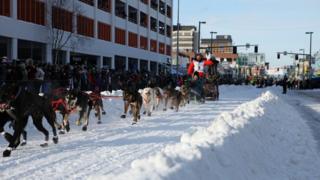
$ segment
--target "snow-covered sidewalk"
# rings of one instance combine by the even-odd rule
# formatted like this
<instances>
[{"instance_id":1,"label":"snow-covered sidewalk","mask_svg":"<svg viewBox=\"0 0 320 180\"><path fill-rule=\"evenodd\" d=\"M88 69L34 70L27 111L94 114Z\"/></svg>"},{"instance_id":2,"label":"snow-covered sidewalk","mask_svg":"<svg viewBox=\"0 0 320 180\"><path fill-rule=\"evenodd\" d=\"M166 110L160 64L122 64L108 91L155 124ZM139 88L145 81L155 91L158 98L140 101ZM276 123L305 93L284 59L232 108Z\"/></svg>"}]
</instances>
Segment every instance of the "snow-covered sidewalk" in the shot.
<instances>
[{"instance_id":1,"label":"snow-covered sidewalk","mask_svg":"<svg viewBox=\"0 0 320 180\"><path fill-rule=\"evenodd\" d=\"M320 179L318 169L320 162L310 130L301 116L295 112L292 107L270 92L262 94L267 89L257 89L253 87L239 86L223 86L221 90L221 100L217 102L208 102L202 105L190 105L178 112L157 112L151 117L143 117L141 123L137 126L130 126L130 119L123 120L119 118L123 105L121 99L108 100L104 102L108 113L104 118L102 125L96 125L92 120L88 132L81 132L80 128L73 126L71 133L61 136L59 144L43 149L38 146L42 141L42 136L30 125L28 129L30 136L28 145L13 152L12 157L4 159L0 157L0 179L107 179ZM6 144L1 137L0 142L1 151L5 148Z\"/></svg>"}]
</instances>

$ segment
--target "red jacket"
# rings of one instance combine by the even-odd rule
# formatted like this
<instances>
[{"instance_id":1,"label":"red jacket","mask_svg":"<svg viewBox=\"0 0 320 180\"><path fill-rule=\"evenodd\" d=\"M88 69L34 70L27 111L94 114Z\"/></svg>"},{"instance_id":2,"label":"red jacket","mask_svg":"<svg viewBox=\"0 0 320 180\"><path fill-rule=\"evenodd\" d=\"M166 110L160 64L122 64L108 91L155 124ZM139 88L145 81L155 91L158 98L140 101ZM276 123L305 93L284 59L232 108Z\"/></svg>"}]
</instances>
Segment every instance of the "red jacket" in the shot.
<instances>
[{"instance_id":1,"label":"red jacket","mask_svg":"<svg viewBox=\"0 0 320 180\"><path fill-rule=\"evenodd\" d=\"M198 61L194 60L193 59L188 68L188 75L193 75L194 72L198 72L200 77L204 77L204 68L205 66L209 66L213 65L213 62L211 60L207 59L207 60Z\"/></svg>"}]
</instances>

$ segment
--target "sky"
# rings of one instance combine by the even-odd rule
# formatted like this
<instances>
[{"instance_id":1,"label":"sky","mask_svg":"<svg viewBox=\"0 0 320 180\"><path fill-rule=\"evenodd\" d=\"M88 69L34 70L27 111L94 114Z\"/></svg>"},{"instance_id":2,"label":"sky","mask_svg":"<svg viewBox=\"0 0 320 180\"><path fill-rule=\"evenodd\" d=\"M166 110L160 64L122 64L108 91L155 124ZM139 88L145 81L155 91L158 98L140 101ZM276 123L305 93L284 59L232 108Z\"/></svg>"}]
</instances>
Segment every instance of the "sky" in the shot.
<instances>
[{"instance_id":1,"label":"sky","mask_svg":"<svg viewBox=\"0 0 320 180\"><path fill-rule=\"evenodd\" d=\"M241 45L248 43L259 45L259 52L266 53L266 59L272 67L287 65L292 64L295 59L290 56L283 56L278 61L276 53L285 51L292 52L298 52L302 49L309 53L310 40L309 36L304 33L308 31L313 31L313 53L320 50L320 0L180 0L180 25L194 25L198 27L198 21L206 21L207 23L201 26L201 38L210 38L210 31L215 31L222 35L232 35L234 44ZM177 25L177 4L178 0L174 0L174 17L173 24ZM248 50L241 48L237 52L254 52L253 48Z\"/></svg>"}]
</instances>

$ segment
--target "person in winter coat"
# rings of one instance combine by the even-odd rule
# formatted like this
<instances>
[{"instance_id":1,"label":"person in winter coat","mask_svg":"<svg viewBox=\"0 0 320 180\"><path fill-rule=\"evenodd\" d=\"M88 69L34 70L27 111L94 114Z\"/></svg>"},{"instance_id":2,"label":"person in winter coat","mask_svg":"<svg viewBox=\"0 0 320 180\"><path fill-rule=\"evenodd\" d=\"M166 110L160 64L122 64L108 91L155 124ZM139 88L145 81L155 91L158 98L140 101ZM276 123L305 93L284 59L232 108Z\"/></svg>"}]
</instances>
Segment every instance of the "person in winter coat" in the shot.
<instances>
[{"instance_id":1,"label":"person in winter coat","mask_svg":"<svg viewBox=\"0 0 320 180\"><path fill-rule=\"evenodd\" d=\"M42 84L44 80L45 74L45 73L42 68L41 66L37 66L36 68L35 81L35 91L36 93L43 92L40 88L42 88Z\"/></svg>"},{"instance_id":2,"label":"person in winter coat","mask_svg":"<svg viewBox=\"0 0 320 180\"><path fill-rule=\"evenodd\" d=\"M203 58L202 54L198 53L199 54L196 54L195 58L190 64L188 68L188 75L192 76L194 72L198 72L200 78L203 78L205 74L204 75L205 66L209 66L213 65L213 61L211 61L211 54L207 54L206 59Z\"/></svg>"},{"instance_id":3,"label":"person in winter coat","mask_svg":"<svg viewBox=\"0 0 320 180\"><path fill-rule=\"evenodd\" d=\"M286 75L285 75L282 81L283 90L283 94L286 94L287 92L287 87L288 79Z\"/></svg>"},{"instance_id":4,"label":"person in winter coat","mask_svg":"<svg viewBox=\"0 0 320 180\"><path fill-rule=\"evenodd\" d=\"M191 91L194 95L195 96L195 100L198 102L204 103L205 99L204 95L203 82L201 78L200 77L200 73L196 72L193 74L193 78L190 84L191 90Z\"/></svg>"}]
</instances>

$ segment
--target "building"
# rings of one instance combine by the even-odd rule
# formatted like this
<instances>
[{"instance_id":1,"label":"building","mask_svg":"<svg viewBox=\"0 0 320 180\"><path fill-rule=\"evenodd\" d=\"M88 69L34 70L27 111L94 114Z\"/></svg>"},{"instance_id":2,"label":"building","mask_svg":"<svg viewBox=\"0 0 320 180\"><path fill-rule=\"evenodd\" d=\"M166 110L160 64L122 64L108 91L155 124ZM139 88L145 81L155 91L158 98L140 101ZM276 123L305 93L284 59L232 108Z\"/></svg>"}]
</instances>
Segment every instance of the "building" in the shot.
<instances>
[{"instance_id":1,"label":"building","mask_svg":"<svg viewBox=\"0 0 320 180\"><path fill-rule=\"evenodd\" d=\"M319 51L314 55L315 59L315 62L313 66L313 72L314 76L319 77L320 77L320 51Z\"/></svg>"},{"instance_id":2,"label":"building","mask_svg":"<svg viewBox=\"0 0 320 180\"><path fill-rule=\"evenodd\" d=\"M212 52L217 60L223 61L225 60L231 63L237 59L237 54L233 54L233 47L232 49L233 43L232 36L230 35L217 35L216 38L212 39L212 47L213 45ZM201 42L201 47L204 48L206 47L210 49L211 45L211 39L202 39ZM205 52L206 50L207 49L202 49L201 52Z\"/></svg>"},{"instance_id":3,"label":"building","mask_svg":"<svg viewBox=\"0 0 320 180\"><path fill-rule=\"evenodd\" d=\"M179 51L182 52L189 52L196 51L198 46L197 43L198 35L197 28L194 26L180 26L179 31ZM173 51L176 51L177 49L177 34L178 36L177 30L178 30L177 26L173 26L173 41L172 48L173 46Z\"/></svg>"},{"instance_id":4,"label":"building","mask_svg":"<svg viewBox=\"0 0 320 180\"><path fill-rule=\"evenodd\" d=\"M118 70L130 70L143 69L158 72L168 62L171 57L172 11L172 0L1 0L0 3L0 56L6 56L12 59L24 59L31 58L36 61L50 63L82 63L94 65L101 67L108 67Z\"/></svg>"},{"instance_id":5,"label":"building","mask_svg":"<svg viewBox=\"0 0 320 180\"><path fill-rule=\"evenodd\" d=\"M264 66L266 62L265 55L264 53L249 53L247 54L248 56L248 60L247 65L252 66Z\"/></svg>"}]
</instances>

